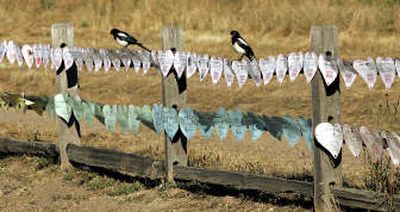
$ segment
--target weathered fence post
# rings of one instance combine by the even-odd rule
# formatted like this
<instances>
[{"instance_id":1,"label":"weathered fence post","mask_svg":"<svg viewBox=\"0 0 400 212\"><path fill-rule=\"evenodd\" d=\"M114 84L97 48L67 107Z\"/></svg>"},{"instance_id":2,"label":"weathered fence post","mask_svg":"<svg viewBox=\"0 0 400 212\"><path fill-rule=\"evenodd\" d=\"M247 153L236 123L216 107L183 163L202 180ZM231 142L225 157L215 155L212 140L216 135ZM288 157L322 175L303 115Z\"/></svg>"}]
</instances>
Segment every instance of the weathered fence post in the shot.
<instances>
[{"instance_id":1,"label":"weathered fence post","mask_svg":"<svg viewBox=\"0 0 400 212\"><path fill-rule=\"evenodd\" d=\"M315 143L314 156L314 206L317 211L334 211L339 210L334 196L331 190L332 187L338 187L342 186L342 176L341 169L342 153L335 159L329 155L329 153L318 144L314 138ZM319 123L324 122L339 123L340 117L340 100L339 75L333 83L328 87L319 71L312 80L312 97L313 119L313 131ZM338 31L336 27L327 25L328 26L313 26L311 29L311 50L318 54L330 55L331 59L335 61L338 56L338 44L337 46Z\"/></svg>"},{"instance_id":2,"label":"weathered fence post","mask_svg":"<svg viewBox=\"0 0 400 212\"><path fill-rule=\"evenodd\" d=\"M67 154L66 149L69 143L80 144L80 129L79 122L75 118L74 113L71 116L72 121L68 120L67 122L72 122L72 124L67 123L63 122L60 118L57 119L58 123L58 137L60 156L61 164L62 168L66 168L70 165ZM68 23L60 23L51 25L52 47L55 48L59 47L63 42L68 47L73 47L73 39L74 35L73 28L72 24ZM55 81L56 89L56 94L68 94L72 96L77 96L79 91L78 85L68 89L68 82L66 70L61 70L60 74L56 75L56 83Z\"/></svg>"},{"instance_id":3,"label":"weathered fence post","mask_svg":"<svg viewBox=\"0 0 400 212\"><path fill-rule=\"evenodd\" d=\"M187 140L185 136L179 130L174 139L170 140L165 132L165 147L166 177L167 181L172 182L173 180L173 166L175 165L186 166L188 162ZM185 72L179 80L173 66L167 77L162 79L162 86L163 102L164 106L177 108L177 111L185 105L186 101L186 77ZM162 44L164 50L172 49L181 50L183 49L183 33L182 29L177 26L167 26L162 28Z\"/></svg>"}]
</instances>

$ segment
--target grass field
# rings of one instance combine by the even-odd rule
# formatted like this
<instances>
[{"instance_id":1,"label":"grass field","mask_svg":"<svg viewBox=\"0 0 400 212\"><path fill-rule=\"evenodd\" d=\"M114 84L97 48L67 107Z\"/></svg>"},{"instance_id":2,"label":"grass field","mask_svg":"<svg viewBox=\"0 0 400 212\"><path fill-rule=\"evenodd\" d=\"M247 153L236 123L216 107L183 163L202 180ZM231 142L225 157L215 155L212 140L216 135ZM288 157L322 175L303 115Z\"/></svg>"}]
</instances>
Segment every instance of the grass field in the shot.
<instances>
[{"instance_id":1,"label":"grass field","mask_svg":"<svg viewBox=\"0 0 400 212\"><path fill-rule=\"evenodd\" d=\"M160 29L167 24L179 24L185 31L185 50L232 58L238 57L231 48L229 30L238 29L251 45L258 57L309 50L309 30L312 25L333 24L339 28L339 56L348 59L383 56L397 57L400 49L400 2L393 0L353 0L289 1L256 0L184 1L140 0L134 1L110 0L89 1L33 0L29 1L15 0L0 0L0 40L11 39L20 43L47 43L51 42L50 25L57 22L72 22L75 30L74 45L88 47L117 47L109 34L111 27L117 27L129 31L150 48L161 49ZM236 143L231 134L222 142L215 136L210 140L204 140L198 135L189 145L190 165L217 169L246 171L252 173L302 178L312 174L312 157L303 142L294 148L289 147L286 141L279 142L264 134L255 144L247 133L244 143ZM248 82L244 88L227 88L223 82L213 87L209 78L201 83L196 75L189 80L187 104L194 109L212 111L222 106L228 109L238 109L269 115L283 115L311 117L311 91L302 75L293 83L286 82L279 86L275 80L269 85L258 88ZM161 77L152 69L149 74L101 73L95 74L81 73L80 80L82 97L93 101L110 104L128 104L141 105L161 102ZM385 91L380 78L373 90L369 90L359 77L350 90L342 88L341 107L341 123L352 123L391 130L400 130L398 113L400 84L397 78L391 90ZM163 155L163 138L142 126L137 137L109 133L98 123L91 127L83 126L83 144L110 148L152 156L161 159ZM0 67L0 91L38 95L54 95L54 74L42 70L30 70L2 63ZM0 114L0 134L19 138L30 139L36 138L47 141L56 141L56 131L53 120L31 113L9 112ZM357 159L353 158L345 146L343 170L346 183L356 187L365 187L367 177L371 172L366 153Z\"/></svg>"}]
</instances>

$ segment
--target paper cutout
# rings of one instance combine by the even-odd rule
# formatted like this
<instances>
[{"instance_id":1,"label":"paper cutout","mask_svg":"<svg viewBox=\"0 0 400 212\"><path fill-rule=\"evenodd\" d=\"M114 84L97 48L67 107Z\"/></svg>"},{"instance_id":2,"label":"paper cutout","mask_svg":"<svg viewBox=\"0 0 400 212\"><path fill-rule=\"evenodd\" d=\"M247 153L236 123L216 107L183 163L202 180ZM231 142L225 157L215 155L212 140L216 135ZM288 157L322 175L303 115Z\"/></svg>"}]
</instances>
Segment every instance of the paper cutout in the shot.
<instances>
[{"instance_id":1,"label":"paper cutout","mask_svg":"<svg viewBox=\"0 0 400 212\"><path fill-rule=\"evenodd\" d=\"M160 52L162 51L152 50L150 54L151 62L153 64L157 67L161 66L160 65L158 60L158 56L159 52Z\"/></svg>"},{"instance_id":2,"label":"paper cutout","mask_svg":"<svg viewBox=\"0 0 400 212\"><path fill-rule=\"evenodd\" d=\"M63 95L64 94L58 94L54 96L54 104L56 115L61 118L67 123L68 123L71 117L72 113L72 106L68 104L66 100Z\"/></svg>"},{"instance_id":3,"label":"paper cutout","mask_svg":"<svg viewBox=\"0 0 400 212\"><path fill-rule=\"evenodd\" d=\"M99 50L98 52L97 50L93 52L93 56L94 68L94 72L99 72L102 66L102 59L100 55Z\"/></svg>"},{"instance_id":4,"label":"paper cutout","mask_svg":"<svg viewBox=\"0 0 400 212\"><path fill-rule=\"evenodd\" d=\"M209 140L211 138L212 134L212 128L214 127L205 125L199 125L200 131L203 138Z\"/></svg>"},{"instance_id":5,"label":"paper cutout","mask_svg":"<svg viewBox=\"0 0 400 212\"><path fill-rule=\"evenodd\" d=\"M27 66L29 67L27 68L31 68L34 62L33 51L32 47L28 45L25 45L23 46L21 51Z\"/></svg>"},{"instance_id":6,"label":"paper cutout","mask_svg":"<svg viewBox=\"0 0 400 212\"><path fill-rule=\"evenodd\" d=\"M66 70L70 68L70 66L71 68L74 62L74 60L71 53L69 48L67 47L65 47L62 49L63 53L63 57L64 65Z\"/></svg>"},{"instance_id":7,"label":"paper cutout","mask_svg":"<svg viewBox=\"0 0 400 212\"><path fill-rule=\"evenodd\" d=\"M129 54L130 57L132 61L134 67L135 73L138 73L140 69L141 65L141 61L139 56L138 53L139 52L135 52L131 51Z\"/></svg>"},{"instance_id":8,"label":"paper cutout","mask_svg":"<svg viewBox=\"0 0 400 212\"><path fill-rule=\"evenodd\" d=\"M373 129L369 129L363 126L361 126L359 131L363 142L374 156L375 161L380 161L382 156L383 150L383 148L382 139L377 131Z\"/></svg>"},{"instance_id":9,"label":"paper cutout","mask_svg":"<svg viewBox=\"0 0 400 212\"><path fill-rule=\"evenodd\" d=\"M304 67L303 69L304 75L308 84L310 84L312 80L315 75L318 68L318 56L313 52L306 52L304 56Z\"/></svg>"},{"instance_id":10,"label":"paper cutout","mask_svg":"<svg viewBox=\"0 0 400 212\"><path fill-rule=\"evenodd\" d=\"M174 55L172 51L170 50L166 50L168 51L162 51L158 52L158 60L160 64L160 67L162 75L165 77L167 76L174 62Z\"/></svg>"},{"instance_id":11,"label":"paper cutout","mask_svg":"<svg viewBox=\"0 0 400 212\"><path fill-rule=\"evenodd\" d=\"M291 118L287 116L284 116L283 119L284 122L282 130L284 135L291 146L297 145L301 137L301 131L300 127L297 123L296 121L295 121Z\"/></svg>"},{"instance_id":12,"label":"paper cutout","mask_svg":"<svg viewBox=\"0 0 400 212\"><path fill-rule=\"evenodd\" d=\"M138 118L138 114L135 112L138 111L138 108L134 106L130 105L128 107L128 126L131 132L131 133L136 134L138 133L140 125L140 120Z\"/></svg>"},{"instance_id":13,"label":"paper cutout","mask_svg":"<svg viewBox=\"0 0 400 212\"><path fill-rule=\"evenodd\" d=\"M228 115L225 110L226 109L219 107L215 115L213 120L215 129L216 130L220 140L222 140L227 136L228 130L230 126L229 123L229 119Z\"/></svg>"},{"instance_id":14,"label":"paper cutout","mask_svg":"<svg viewBox=\"0 0 400 212\"><path fill-rule=\"evenodd\" d=\"M257 61L255 60L254 60L250 62L250 67L249 74L254 81L256 86L258 87L260 86L262 81L261 76L261 71Z\"/></svg>"},{"instance_id":15,"label":"paper cutout","mask_svg":"<svg viewBox=\"0 0 400 212\"><path fill-rule=\"evenodd\" d=\"M75 63L76 66L78 71L81 72L83 68L84 64L83 57L83 51L85 51L81 48L77 47L72 47L71 46L70 51L74 59Z\"/></svg>"},{"instance_id":16,"label":"paper cutout","mask_svg":"<svg viewBox=\"0 0 400 212\"><path fill-rule=\"evenodd\" d=\"M160 105L154 104L152 109L153 119L153 125L156 132L157 133L159 134L164 128L164 117L163 112L164 114L163 107Z\"/></svg>"},{"instance_id":17,"label":"paper cutout","mask_svg":"<svg viewBox=\"0 0 400 212\"><path fill-rule=\"evenodd\" d=\"M231 128L233 133L235 137L237 142L241 142L243 139L245 135L246 131L246 125L245 127L242 123L243 114L239 111L228 111L228 115L230 123Z\"/></svg>"},{"instance_id":18,"label":"paper cutout","mask_svg":"<svg viewBox=\"0 0 400 212\"><path fill-rule=\"evenodd\" d=\"M362 139L360 134L358 130L355 126L351 126L347 124L344 124L343 127L343 136L346 144L350 151L353 155L354 157L358 158L360 154L362 147Z\"/></svg>"},{"instance_id":19,"label":"paper cutout","mask_svg":"<svg viewBox=\"0 0 400 212\"><path fill-rule=\"evenodd\" d=\"M332 124L328 122L324 122L319 124L318 124L316 128L315 129L315 135L317 140L321 145L323 147L336 159L338 157L341 150L342 145L343 141L343 135L341 127L339 124L332 125Z\"/></svg>"},{"instance_id":20,"label":"paper cutout","mask_svg":"<svg viewBox=\"0 0 400 212\"><path fill-rule=\"evenodd\" d=\"M396 74L395 69L394 63L393 59L388 57L386 58L377 57L376 62L377 69L385 86L386 90L388 90L392 85Z\"/></svg>"},{"instance_id":21,"label":"paper cutout","mask_svg":"<svg viewBox=\"0 0 400 212\"><path fill-rule=\"evenodd\" d=\"M185 69L188 64L188 56L185 52L179 51L177 51L174 56L174 67L177 74L178 80L181 77Z\"/></svg>"},{"instance_id":22,"label":"paper cutout","mask_svg":"<svg viewBox=\"0 0 400 212\"><path fill-rule=\"evenodd\" d=\"M170 108L164 107L163 111L164 117L164 129L167 134L171 140L173 139L178 130L179 126L178 114L174 108Z\"/></svg>"},{"instance_id":23,"label":"paper cutout","mask_svg":"<svg viewBox=\"0 0 400 212\"><path fill-rule=\"evenodd\" d=\"M221 58L219 58L211 57L210 62L210 66L212 82L214 85L217 84L222 74L223 68L223 62Z\"/></svg>"},{"instance_id":24,"label":"paper cutout","mask_svg":"<svg viewBox=\"0 0 400 212\"><path fill-rule=\"evenodd\" d=\"M84 105L83 109L84 108L83 114L84 114L85 121L90 127L93 123L93 121L95 109L95 105L93 103L89 102L84 102L83 105Z\"/></svg>"},{"instance_id":25,"label":"paper cutout","mask_svg":"<svg viewBox=\"0 0 400 212\"><path fill-rule=\"evenodd\" d=\"M6 54L7 49L7 45L6 41L2 41L4 42L0 43L0 63L2 62Z\"/></svg>"},{"instance_id":26,"label":"paper cutout","mask_svg":"<svg viewBox=\"0 0 400 212\"><path fill-rule=\"evenodd\" d=\"M188 56L188 64L186 70L186 77L189 78L195 73L199 62L199 58L198 58L196 53L190 53L189 51Z\"/></svg>"},{"instance_id":27,"label":"paper cutout","mask_svg":"<svg viewBox=\"0 0 400 212\"><path fill-rule=\"evenodd\" d=\"M224 62L223 70L224 72L224 77L226 81L228 87L231 87L233 83L234 79L234 75L232 69L229 64L229 61L225 59Z\"/></svg>"},{"instance_id":28,"label":"paper cutout","mask_svg":"<svg viewBox=\"0 0 400 212\"><path fill-rule=\"evenodd\" d=\"M83 52L83 59L86 67L89 72L92 72L94 68L92 53L91 49L84 49ZM119 61L118 63L118 71L119 69L120 63ZM119 60L119 59L118 57L118 62Z\"/></svg>"},{"instance_id":29,"label":"paper cutout","mask_svg":"<svg viewBox=\"0 0 400 212\"><path fill-rule=\"evenodd\" d=\"M83 115L83 107L82 102L79 96L66 96L66 100L68 105L72 106L72 111L77 121L81 120L81 119Z\"/></svg>"},{"instance_id":30,"label":"paper cutout","mask_svg":"<svg viewBox=\"0 0 400 212\"><path fill-rule=\"evenodd\" d=\"M108 72L110 70L111 66L111 60L110 60L108 51L105 49L101 49L99 50L100 56L102 59L104 66L105 72Z\"/></svg>"},{"instance_id":31,"label":"paper cutout","mask_svg":"<svg viewBox=\"0 0 400 212\"><path fill-rule=\"evenodd\" d=\"M151 128L153 128L152 122L153 124L153 119L152 108L148 105L146 105L142 107L135 107L135 112L139 121L140 121L145 125Z\"/></svg>"},{"instance_id":32,"label":"paper cutout","mask_svg":"<svg viewBox=\"0 0 400 212\"><path fill-rule=\"evenodd\" d=\"M55 50L54 48L53 56L52 67L56 70L58 70L60 67L62 63L62 59L63 55L62 50L61 48L56 48ZM35 59L36 60L37 60L35 55L34 55ZM35 50L34 53L35 54Z\"/></svg>"},{"instance_id":33,"label":"paper cutout","mask_svg":"<svg viewBox=\"0 0 400 212\"><path fill-rule=\"evenodd\" d=\"M50 62L50 45L42 45L42 63L46 70L47 70L48 66Z\"/></svg>"},{"instance_id":34,"label":"paper cutout","mask_svg":"<svg viewBox=\"0 0 400 212\"><path fill-rule=\"evenodd\" d=\"M117 120L121 129L121 130L123 134L127 134L130 128L129 123L129 119L131 114L128 114L128 106L124 105L118 105L117 108Z\"/></svg>"},{"instance_id":35,"label":"paper cutout","mask_svg":"<svg viewBox=\"0 0 400 212\"><path fill-rule=\"evenodd\" d=\"M209 71L209 59L208 55L202 55L204 56L200 56L199 65L198 70L199 68L200 80L201 81L203 81L208 73Z\"/></svg>"},{"instance_id":36,"label":"paper cutout","mask_svg":"<svg viewBox=\"0 0 400 212\"><path fill-rule=\"evenodd\" d=\"M123 65L124 65L126 73L127 71L128 73L131 63L131 59L129 55L130 54L124 51L117 51L118 54L121 59ZM135 69L136 71L136 66ZM139 64L140 66L140 63Z\"/></svg>"},{"instance_id":37,"label":"paper cutout","mask_svg":"<svg viewBox=\"0 0 400 212\"><path fill-rule=\"evenodd\" d=\"M232 64L232 69L236 75L239 87L239 88L243 87L243 86L247 80L248 76L248 62L244 60L242 61L233 61Z\"/></svg>"},{"instance_id":38,"label":"paper cutout","mask_svg":"<svg viewBox=\"0 0 400 212\"><path fill-rule=\"evenodd\" d=\"M106 128L110 131L115 132L115 124L117 120L117 105L105 105L102 110L104 115L104 120Z\"/></svg>"},{"instance_id":39,"label":"paper cutout","mask_svg":"<svg viewBox=\"0 0 400 212\"><path fill-rule=\"evenodd\" d=\"M337 58L337 60L338 68L342 77L344 82L345 82L345 86L348 90L351 87L355 80L357 75L356 71L354 69L349 62L344 62L339 58Z\"/></svg>"},{"instance_id":40,"label":"paper cutout","mask_svg":"<svg viewBox=\"0 0 400 212\"><path fill-rule=\"evenodd\" d=\"M116 72L119 72L120 70L121 61L117 53L112 51L109 51L108 54L109 58L110 56L111 62Z\"/></svg>"},{"instance_id":41,"label":"paper cutout","mask_svg":"<svg viewBox=\"0 0 400 212\"><path fill-rule=\"evenodd\" d=\"M377 75L376 67L374 62L371 57L366 60L355 60L353 63L353 67L367 84L369 89L371 89L373 88L376 81Z\"/></svg>"},{"instance_id":42,"label":"paper cutout","mask_svg":"<svg viewBox=\"0 0 400 212\"><path fill-rule=\"evenodd\" d=\"M264 85L267 85L271 80L273 76L275 69L276 64L275 57L269 56L268 59L263 59L262 57L259 61L259 65L261 70L262 76L264 83Z\"/></svg>"},{"instance_id":43,"label":"paper cutout","mask_svg":"<svg viewBox=\"0 0 400 212\"><path fill-rule=\"evenodd\" d=\"M306 143L307 147L308 148L310 152L312 152L314 148L314 140L311 128L312 126L312 122L311 120L307 120L303 117L300 117L297 122L301 131L301 133Z\"/></svg>"},{"instance_id":44,"label":"paper cutout","mask_svg":"<svg viewBox=\"0 0 400 212\"><path fill-rule=\"evenodd\" d=\"M7 44L6 48L7 48L6 52L6 56L10 64L14 64L16 58L15 51L15 46L13 41L9 41Z\"/></svg>"},{"instance_id":45,"label":"paper cutout","mask_svg":"<svg viewBox=\"0 0 400 212\"><path fill-rule=\"evenodd\" d=\"M252 140L255 141L259 139L263 133L264 131L264 123L261 119L261 118L256 115L252 113L245 113L242 122L243 123L249 128Z\"/></svg>"},{"instance_id":46,"label":"paper cutout","mask_svg":"<svg viewBox=\"0 0 400 212\"><path fill-rule=\"evenodd\" d=\"M400 164L400 136L395 132L391 132L393 133L388 133L388 135L386 139L388 146L386 150L392 160L393 163L397 168Z\"/></svg>"},{"instance_id":47,"label":"paper cutout","mask_svg":"<svg viewBox=\"0 0 400 212\"><path fill-rule=\"evenodd\" d=\"M21 50L19 46L15 46L16 61L17 61L18 66L20 66L20 68L23 64L24 60Z\"/></svg>"},{"instance_id":48,"label":"paper cutout","mask_svg":"<svg viewBox=\"0 0 400 212\"><path fill-rule=\"evenodd\" d=\"M319 68L322 75L327 86L329 86L334 82L338 75L338 68L336 62L337 61L334 61L326 59L324 55L322 53L319 57L318 62Z\"/></svg>"},{"instance_id":49,"label":"paper cutout","mask_svg":"<svg viewBox=\"0 0 400 212\"><path fill-rule=\"evenodd\" d=\"M395 59L395 66L398 77L400 78L400 59ZM0 61L1 63L1 59L0 57Z\"/></svg>"},{"instance_id":50,"label":"paper cutout","mask_svg":"<svg viewBox=\"0 0 400 212\"><path fill-rule=\"evenodd\" d=\"M288 57L288 63L289 73L289 77L290 81L294 81L297 77L302 69L303 65L303 53L301 52L297 53L290 53Z\"/></svg>"},{"instance_id":51,"label":"paper cutout","mask_svg":"<svg viewBox=\"0 0 400 212\"><path fill-rule=\"evenodd\" d=\"M143 73L146 74L150 68L151 64L151 57L150 52L146 51L140 51L140 54L139 55L142 63Z\"/></svg>"},{"instance_id":52,"label":"paper cutout","mask_svg":"<svg viewBox=\"0 0 400 212\"><path fill-rule=\"evenodd\" d=\"M202 135L204 139L210 139L212 134L212 130L214 123L213 117L213 113L207 112L201 112L203 113L198 112L194 112L195 114L198 118L198 128L199 128Z\"/></svg>"},{"instance_id":53,"label":"paper cutout","mask_svg":"<svg viewBox=\"0 0 400 212\"><path fill-rule=\"evenodd\" d=\"M184 109L180 110L178 115L180 128L185 137L189 140L191 140L194 136L195 135L198 123L198 119L195 115L192 109L188 108L190 109Z\"/></svg>"},{"instance_id":54,"label":"paper cutout","mask_svg":"<svg viewBox=\"0 0 400 212\"><path fill-rule=\"evenodd\" d=\"M38 44L34 44L33 47L33 53L35 61L35 67L38 68L40 67L42 59L42 49L40 45ZM57 54L55 54L56 59L58 59L58 54L57 49L56 48L55 53L57 53ZM62 53L60 54L62 55ZM62 60L62 56L61 57Z\"/></svg>"},{"instance_id":55,"label":"paper cutout","mask_svg":"<svg viewBox=\"0 0 400 212\"><path fill-rule=\"evenodd\" d=\"M286 57L282 54L280 54L276 59L276 73L277 81L281 84L282 84L287 72L288 66L288 61Z\"/></svg>"}]
</instances>

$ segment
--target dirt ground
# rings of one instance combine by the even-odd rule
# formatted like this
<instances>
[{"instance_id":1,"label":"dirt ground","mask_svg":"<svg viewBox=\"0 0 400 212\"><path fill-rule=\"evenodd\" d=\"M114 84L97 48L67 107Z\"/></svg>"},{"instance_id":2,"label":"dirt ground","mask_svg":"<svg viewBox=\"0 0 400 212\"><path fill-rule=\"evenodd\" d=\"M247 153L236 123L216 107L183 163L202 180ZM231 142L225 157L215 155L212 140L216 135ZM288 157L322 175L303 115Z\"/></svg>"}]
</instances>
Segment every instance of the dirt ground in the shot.
<instances>
[{"instance_id":1,"label":"dirt ground","mask_svg":"<svg viewBox=\"0 0 400 212\"><path fill-rule=\"evenodd\" d=\"M193 193L183 189L175 188L164 189L160 187L148 188L143 187L135 191L118 195L107 193L106 189L99 189L92 186L82 185L69 181L66 176L66 172L61 171L57 165L47 165L44 167L39 167L40 159L29 157L14 157L0 159L0 211L114 211L306 211L298 206L292 206L278 207L271 204L260 202L254 202L243 197L223 196L212 196L201 193Z\"/></svg>"}]
</instances>

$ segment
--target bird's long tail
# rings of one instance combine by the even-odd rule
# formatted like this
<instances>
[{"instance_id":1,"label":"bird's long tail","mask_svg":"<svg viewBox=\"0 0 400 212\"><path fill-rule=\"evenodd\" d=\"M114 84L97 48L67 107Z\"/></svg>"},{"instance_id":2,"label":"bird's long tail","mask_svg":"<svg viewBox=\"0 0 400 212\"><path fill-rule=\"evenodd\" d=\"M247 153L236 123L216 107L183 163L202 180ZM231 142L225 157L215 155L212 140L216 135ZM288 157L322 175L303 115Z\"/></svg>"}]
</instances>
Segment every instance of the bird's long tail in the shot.
<instances>
[{"instance_id":1,"label":"bird's long tail","mask_svg":"<svg viewBox=\"0 0 400 212\"><path fill-rule=\"evenodd\" d=\"M142 44L140 43L135 44L137 45L143 49L149 52L151 52L151 50L146 47Z\"/></svg>"},{"instance_id":2,"label":"bird's long tail","mask_svg":"<svg viewBox=\"0 0 400 212\"><path fill-rule=\"evenodd\" d=\"M255 55L256 54L252 54L249 59L250 59L250 61L256 60L257 59Z\"/></svg>"}]
</instances>

